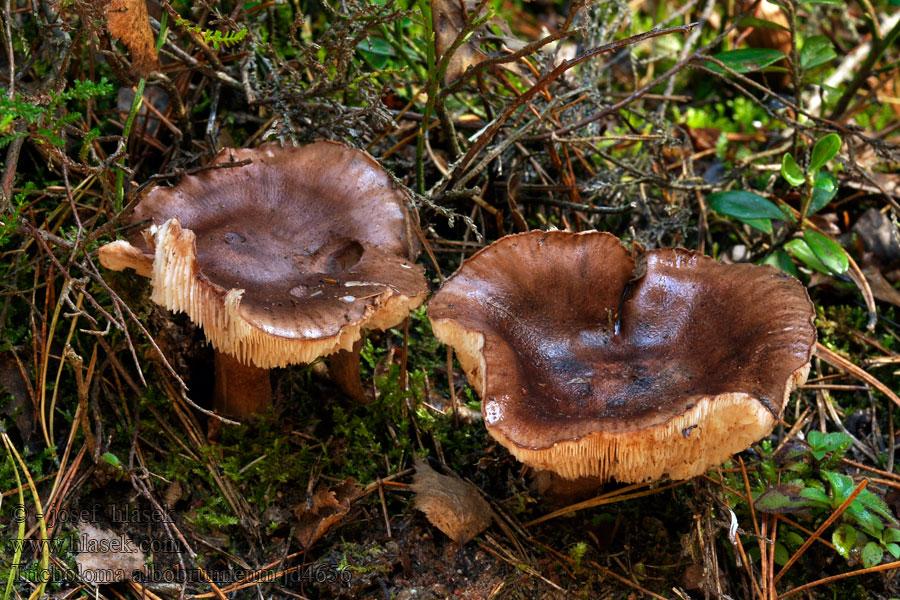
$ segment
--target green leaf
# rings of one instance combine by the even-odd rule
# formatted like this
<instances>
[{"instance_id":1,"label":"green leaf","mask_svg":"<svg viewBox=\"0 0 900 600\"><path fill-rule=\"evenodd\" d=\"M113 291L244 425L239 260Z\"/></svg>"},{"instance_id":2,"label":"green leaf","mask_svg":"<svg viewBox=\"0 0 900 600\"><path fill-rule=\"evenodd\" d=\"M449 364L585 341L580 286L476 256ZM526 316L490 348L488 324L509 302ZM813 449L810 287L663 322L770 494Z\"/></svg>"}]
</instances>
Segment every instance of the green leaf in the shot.
<instances>
[{"instance_id":1,"label":"green leaf","mask_svg":"<svg viewBox=\"0 0 900 600\"><path fill-rule=\"evenodd\" d=\"M789 554L787 550L784 545L779 542L776 542L774 548L774 560L777 565L784 566L788 562L789 558Z\"/></svg>"},{"instance_id":2,"label":"green leaf","mask_svg":"<svg viewBox=\"0 0 900 600\"><path fill-rule=\"evenodd\" d=\"M880 545L875 542L870 542L865 545L861 553L861 557L864 568L870 568L876 566L881 563L883 555L883 551Z\"/></svg>"},{"instance_id":3,"label":"green leaf","mask_svg":"<svg viewBox=\"0 0 900 600\"><path fill-rule=\"evenodd\" d=\"M846 253L841 246L828 237L814 230L808 229L803 232L803 236L809 247L820 261L830 269L839 274L846 272L849 267L849 261Z\"/></svg>"},{"instance_id":4,"label":"green leaf","mask_svg":"<svg viewBox=\"0 0 900 600\"><path fill-rule=\"evenodd\" d=\"M826 274L831 274L831 272L815 255L804 240L799 238L795 238L784 244L785 249L811 269Z\"/></svg>"},{"instance_id":5,"label":"green leaf","mask_svg":"<svg viewBox=\"0 0 900 600\"><path fill-rule=\"evenodd\" d=\"M809 38L805 41L800 52L800 65L802 70L808 70L826 63L835 58L837 55L829 38L823 35L818 35Z\"/></svg>"},{"instance_id":6,"label":"green leaf","mask_svg":"<svg viewBox=\"0 0 900 600\"><path fill-rule=\"evenodd\" d=\"M790 29L776 22L755 17L747 16L742 19L740 25L742 27L752 27L756 29L773 29L777 30L790 31Z\"/></svg>"},{"instance_id":7,"label":"green leaf","mask_svg":"<svg viewBox=\"0 0 900 600\"><path fill-rule=\"evenodd\" d=\"M808 453L808 445L790 440L786 440L773 456L776 464L780 467L789 467L798 464L802 464L804 458ZM789 259L786 253L783 254ZM786 480L785 483L791 483Z\"/></svg>"},{"instance_id":8,"label":"green leaf","mask_svg":"<svg viewBox=\"0 0 900 600\"><path fill-rule=\"evenodd\" d=\"M760 476L763 481L772 482L777 480L777 472L774 460L763 460L759 462Z\"/></svg>"},{"instance_id":9,"label":"green leaf","mask_svg":"<svg viewBox=\"0 0 900 600\"><path fill-rule=\"evenodd\" d=\"M893 527L889 527L884 530L882 535L882 539L885 543L892 542L900 542L900 529Z\"/></svg>"},{"instance_id":10,"label":"green leaf","mask_svg":"<svg viewBox=\"0 0 900 600\"><path fill-rule=\"evenodd\" d=\"M836 192L837 188L837 181L829 172L818 172L814 182L814 187L826 192Z\"/></svg>"},{"instance_id":11,"label":"green leaf","mask_svg":"<svg viewBox=\"0 0 900 600\"><path fill-rule=\"evenodd\" d=\"M788 549L797 549L805 542L804 538L794 531L788 531L785 533L779 530L778 535Z\"/></svg>"},{"instance_id":12,"label":"green leaf","mask_svg":"<svg viewBox=\"0 0 900 600\"><path fill-rule=\"evenodd\" d=\"M754 506L757 511L768 513L775 513L779 514L796 512L811 508L817 505L816 501L803 496L803 492L805 488L799 486L786 484L778 484L772 486L766 491L755 501Z\"/></svg>"},{"instance_id":13,"label":"green leaf","mask_svg":"<svg viewBox=\"0 0 900 600\"><path fill-rule=\"evenodd\" d=\"M781 171L783 177L791 186L801 186L805 181L805 176L801 168L799 167L794 158L790 153L786 153L783 157Z\"/></svg>"},{"instance_id":14,"label":"green leaf","mask_svg":"<svg viewBox=\"0 0 900 600\"><path fill-rule=\"evenodd\" d=\"M722 214L742 219L784 219L784 215L775 204L767 199L752 192L740 190L711 193L709 197L711 209Z\"/></svg>"},{"instance_id":15,"label":"green leaf","mask_svg":"<svg viewBox=\"0 0 900 600\"><path fill-rule=\"evenodd\" d=\"M771 221L768 219L738 219L758 230L771 235L773 232Z\"/></svg>"},{"instance_id":16,"label":"green leaf","mask_svg":"<svg viewBox=\"0 0 900 600\"><path fill-rule=\"evenodd\" d=\"M845 558L849 558L850 551L854 548L858 535L856 529L845 523L836 528L832 535L832 542L836 548L839 554Z\"/></svg>"},{"instance_id":17,"label":"green leaf","mask_svg":"<svg viewBox=\"0 0 900 600\"><path fill-rule=\"evenodd\" d=\"M856 487L856 485L850 477L832 471L822 470L822 473L828 481L831 488L832 506L837 507L847 499Z\"/></svg>"},{"instance_id":18,"label":"green leaf","mask_svg":"<svg viewBox=\"0 0 900 600\"><path fill-rule=\"evenodd\" d=\"M857 498L847 509L844 515L847 515L856 521L864 532L875 538L880 538L881 533L885 528L881 519L862 506Z\"/></svg>"},{"instance_id":19,"label":"green leaf","mask_svg":"<svg viewBox=\"0 0 900 600\"><path fill-rule=\"evenodd\" d=\"M885 549L891 554L894 559L900 559L900 545L893 543L889 543L885 545Z\"/></svg>"},{"instance_id":20,"label":"green leaf","mask_svg":"<svg viewBox=\"0 0 900 600\"><path fill-rule=\"evenodd\" d=\"M779 205L779 207L782 211L785 220L791 223L798 223L798 218L794 214L792 210L789 206L785 205Z\"/></svg>"},{"instance_id":21,"label":"green leaf","mask_svg":"<svg viewBox=\"0 0 900 600\"><path fill-rule=\"evenodd\" d=\"M895 518L890 510L883 500L877 495L866 489L861 492L857 499L862 505L876 513L889 522L896 525L898 522ZM891 541L900 541L899 539Z\"/></svg>"},{"instance_id":22,"label":"green leaf","mask_svg":"<svg viewBox=\"0 0 900 600\"><path fill-rule=\"evenodd\" d=\"M375 68L380 69L385 68L388 63L389 58L396 54L395 50L386 40L375 37L371 37L362 41L357 45L357 49L362 52Z\"/></svg>"},{"instance_id":23,"label":"green leaf","mask_svg":"<svg viewBox=\"0 0 900 600\"><path fill-rule=\"evenodd\" d=\"M799 273L789 255L784 250L778 249L767 257L763 262L763 264L768 264L775 267L792 276L799 279Z\"/></svg>"},{"instance_id":24,"label":"green leaf","mask_svg":"<svg viewBox=\"0 0 900 600\"><path fill-rule=\"evenodd\" d=\"M838 6L844 6L844 2L841 0L800 0L799 4L826 4Z\"/></svg>"},{"instance_id":25,"label":"green leaf","mask_svg":"<svg viewBox=\"0 0 900 600\"><path fill-rule=\"evenodd\" d=\"M827 508L831 506L831 501L827 494L821 490L813 487L807 487L802 490L801 495L805 498L813 502L814 504L823 508Z\"/></svg>"},{"instance_id":26,"label":"green leaf","mask_svg":"<svg viewBox=\"0 0 900 600\"><path fill-rule=\"evenodd\" d=\"M807 435L807 440L811 447L814 458L821 461L825 454L829 452L836 453L840 455L852 444L852 439L847 435L841 432L835 432L826 434L816 431L812 431Z\"/></svg>"},{"instance_id":27,"label":"green leaf","mask_svg":"<svg viewBox=\"0 0 900 600\"><path fill-rule=\"evenodd\" d=\"M833 159L839 151L842 144L841 139L836 133L829 133L818 140L813 149L809 167L809 171L817 171L829 161Z\"/></svg>"},{"instance_id":28,"label":"green leaf","mask_svg":"<svg viewBox=\"0 0 900 600\"><path fill-rule=\"evenodd\" d=\"M826 434L818 431L811 431L807 436L808 443L815 449L822 449L827 452L842 451L847 449L852 443L852 438L848 435L842 432L834 432Z\"/></svg>"},{"instance_id":29,"label":"green leaf","mask_svg":"<svg viewBox=\"0 0 900 600\"><path fill-rule=\"evenodd\" d=\"M374 37L370 37L361 41L357 46L358 49L364 51L374 54L384 56L395 56L395 51L388 41L381 38Z\"/></svg>"},{"instance_id":30,"label":"green leaf","mask_svg":"<svg viewBox=\"0 0 900 600\"><path fill-rule=\"evenodd\" d=\"M819 172L816 177L812 193L812 198L806 215L812 215L828 205L837 193L837 181L830 173L824 172Z\"/></svg>"},{"instance_id":31,"label":"green leaf","mask_svg":"<svg viewBox=\"0 0 900 600\"><path fill-rule=\"evenodd\" d=\"M114 454L110 452L106 452L100 457L106 461L110 464L118 469L122 468L121 464L118 458Z\"/></svg>"},{"instance_id":32,"label":"green leaf","mask_svg":"<svg viewBox=\"0 0 900 600\"><path fill-rule=\"evenodd\" d=\"M825 438L826 434L818 431L810 431L807 435L807 441L813 449L825 449Z\"/></svg>"},{"instance_id":33,"label":"green leaf","mask_svg":"<svg viewBox=\"0 0 900 600\"><path fill-rule=\"evenodd\" d=\"M722 52L712 56L723 64L737 73L746 73L759 70L772 64L786 57L784 53L780 51L772 49L749 48ZM727 73L723 68L711 62L707 62L707 68L720 73Z\"/></svg>"}]
</instances>

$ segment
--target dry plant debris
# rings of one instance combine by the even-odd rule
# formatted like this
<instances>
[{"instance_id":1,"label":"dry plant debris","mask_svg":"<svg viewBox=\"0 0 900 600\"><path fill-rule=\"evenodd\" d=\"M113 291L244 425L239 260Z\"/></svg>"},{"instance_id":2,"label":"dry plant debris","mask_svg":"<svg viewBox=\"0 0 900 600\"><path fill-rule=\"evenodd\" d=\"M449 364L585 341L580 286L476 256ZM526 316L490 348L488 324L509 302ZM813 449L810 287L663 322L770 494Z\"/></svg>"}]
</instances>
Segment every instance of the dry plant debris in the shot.
<instances>
[{"instance_id":1,"label":"dry plant debris","mask_svg":"<svg viewBox=\"0 0 900 600\"><path fill-rule=\"evenodd\" d=\"M440 474L430 467L426 461L417 456L415 463L415 476L413 484L409 487L416 493L414 501L415 508L423 512L431 523L460 546L465 544L488 527L492 520L492 509L473 485L459 478Z\"/></svg>"},{"instance_id":2,"label":"dry plant debris","mask_svg":"<svg viewBox=\"0 0 900 600\"><path fill-rule=\"evenodd\" d=\"M37 582L47 563L75 571L74 557L54 552L24 553L22 569L4 569L15 557L0 543L0 571L11 574L9 597L52 596L217 598L503 598L709 596L769 600L792 595L877 599L900 598L897 437L900 426L900 341L898 225L900 214L900 14L889 0L837 2L497 0L300 0L289 2L117 2L11 0L0 4L0 416L4 450L0 450L0 522L13 537L12 508L23 504L31 515L21 535L66 536L65 510L98 502L170 508L174 519L127 529L139 544L147 537L179 543L181 554L147 553L163 573L199 573L184 589L126 584L81 588L87 582ZM792 395L774 432L731 462L685 483L604 488L601 495L553 514L533 490L532 473L465 416L482 409L457 358L435 340L423 310L389 330L368 333L348 374L361 374L370 404L349 403L318 365L277 368L271 375L271 409L256 423L223 426L214 445L204 412L214 403L214 352L197 326L149 301L148 281L100 268L97 248L135 234L134 210L151 187L235 166L210 164L220 149L333 140L370 153L402 193L431 290L471 255L511 232L606 230L636 252L680 246L723 261L771 264L803 280L815 306L819 342L807 383ZM416 513L408 494L414 454L431 454L490 497L497 524L461 550ZM752 503L779 485L795 486L801 510L766 513ZM703 592L674 590L692 565L702 566ZM222 581L200 573L279 572L268 580ZM310 568L351 576L352 585L320 586ZM351 503L335 486L352 476L369 493ZM296 506L304 525L302 541L291 536ZM123 258L152 276L142 252ZM863 492L837 512L856 488Z\"/></svg>"},{"instance_id":3,"label":"dry plant debris","mask_svg":"<svg viewBox=\"0 0 900 600\"><path fill-rule=\"evenodd\" d=\"M151 29L146 0L109 0L106 10L107 26L110 35L120 40L128 49L134 71L142 77L159 68L159 61L155 37Z\"/></svg>"},{"instance_id":4,"label":"dry plant debris","mask_svg":"<svg viewBox=\"0 0 900 600\"><path fill-rule=\"evenodd\" d=\"M310 499L304 504L294 508L293 512L299 522L293 534L303 548L308 548L316 541L337 525L349 511L353 501L361 495L361 490L353 479L348 479L337 485L329 488L320 487Z\"/></svg>"},{"instance_id":5,"label":"dry plant debris","mask_svg":"<svg viewBox=\"0 0 900 600\"><path fill-rule=\"evenodd\" d=\"M146 565L146 556L129 536L123 533L119 533L84 522L79 524L77 530L77 545L80 550L75 558L82 579L93 584L107 584L131 580L139 573L143 573Z\"/></svg>"},{"instance_id":6,"label":"dry plant debris","mask_svg":"<svg viewBox=\"0 0 900 600\"><path fill-rule=\"evenodd\" d=\"M465 72L471 66L477 65L490 57L481 45L492 41L507 51L519 51L527 44L513 35L506 21L496 15L486 19L490 4L482 0L432 0L432 15L435 38L435 50L438 58L443 58L462 34L468 36L455 50L447 60L447 65L444 75L444 84L450 83ZM523 69L517 63L504 63L499 66L519 75L524 75ZM485 21L476 27L467 27L468 22ZM492 27L497 27L501 34L494 33Z\"/></svg>"}]
</instances>

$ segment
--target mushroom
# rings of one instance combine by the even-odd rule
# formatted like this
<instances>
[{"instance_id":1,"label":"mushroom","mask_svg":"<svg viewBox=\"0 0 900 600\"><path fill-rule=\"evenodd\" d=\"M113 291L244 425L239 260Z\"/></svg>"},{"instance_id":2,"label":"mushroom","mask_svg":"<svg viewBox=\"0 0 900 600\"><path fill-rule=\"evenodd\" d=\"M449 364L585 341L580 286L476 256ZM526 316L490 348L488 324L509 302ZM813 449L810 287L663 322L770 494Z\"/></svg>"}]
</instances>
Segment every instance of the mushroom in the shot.
<instances>
[{"instance_id":1,"label":"mushroom","mask_svg":"<svg viewBox=\"0 0 900 600\"><path fill-rule=\"evenodd\" d=\"M341 351L351 351L364 329L384 329L396 325L425 300L428 290L423 268L411 262L419 250L411 233L405 195L370 155L339 143L321 141L297 148L266 144L251 150L224 150L214 159L210 169L183 177L175 187L156 187L136 206L131 221L144 226L126 241L117 241L100 248L100 263L111 269L130 267L151 278L153 301L171 310L185 312L203 331L217 352L215 407L226 414L243 418L266 407L270 398L268 369L309 361ZM249 160L249 164L229 166L229 162Z\"/></svg>"},{"instance_id":2,"label":"mushroom","mask_svg":"<svg viewBox=\"0 0 900 600\"><path fill-rule=\"evenodd\" d=\"M674 479L690 479L772 432L793 387L805 380L816 340L813 306L803 286L795 279L771 267L746 264L726 265L693 251L670 247L649 252L635 262L616 237L595 231L580 233L534 231L503 238L467 259L431 300L428 312L436 338L454 348L472 386L482 398L482 412L489 433L521 461L535 468L554 471L568 480L589 476L634 483L667 475Z\"/></svg>"}]
</instances>

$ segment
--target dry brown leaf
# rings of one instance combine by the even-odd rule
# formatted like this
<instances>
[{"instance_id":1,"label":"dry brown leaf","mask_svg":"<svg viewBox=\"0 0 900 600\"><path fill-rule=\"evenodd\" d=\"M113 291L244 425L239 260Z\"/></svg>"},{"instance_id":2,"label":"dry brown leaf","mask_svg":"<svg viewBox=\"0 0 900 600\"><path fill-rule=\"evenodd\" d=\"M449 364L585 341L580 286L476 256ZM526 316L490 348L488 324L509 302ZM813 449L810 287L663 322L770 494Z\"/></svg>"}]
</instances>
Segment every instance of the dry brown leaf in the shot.
<instances>
[{"instance_id":1,"label":"dry brown leaf","mask_svg":"<svg viewBox=\"0 0 900 600\"><path fill-rule=\"evenodd\" d=\"M435 471L423 460L417 457L415 463L416 472L414 482L410 487L416 494L414 501L415 507L424 513L430 522L458 544L463 545L488 527L492 519L492 510L473 485L461 479L439 474Z\"/></svg>"},{"instance_id":2,"label":"dry brown leaf","mask_svg":"<svg viewBox=\"0 0 900 600\"><path fill-rule=\"evenodd\" d=\"M851 229L859 238L867 255L863 257L863 262L867 267L870 263L880 267L887 267L900 262L900 230L892 221L891 217L874 208L867 210L861 215Z\"/></svg>"},{"instance_id":3,"label":"dry brown leaf","mask_svg":"<svg viewBox=\"0 0 900 600\"><path fill-rule=\"evenodd\" d=\"M143 573L146 558L143 552L127 535L96 527L84 521L78 525L78 540L77 545L79 552L75 558L80 577L87 582L98 584L132 580L135 573Z\"/></svg>"},{"instance_id":4,"label":"dry brown leaf","mask_svg":"<svg viewBox=\"0 0 900 600\"><path fill-rule=\"evenodd\" d=\"M108 22L107 28L110 35L120 40L127 48L130 56L133 68L140 76L144 77L159 67L159 61L156 49L154 36L150 26L146 0L110 0L106 10Z\"/></svg>"},{"instance_id":5,"label":"dry brown leaf","mask_svg":"<svg viewBox=\"0 0 900 600\"><path fill-rule=\"evenodd\" d=\"M900 307L900 292L887 281L879 269L873 266L870 266L863 269L864 274L875 298L895 305Z\"/></svg>"},{"instance_id":6,"label":"dry brown leaf","mask_svg":"<svg viewBox=\"0 0 900 600\"><path fill-rule=\"evenodd\" d=\"M518 51L527 44L513 35L507 22L497 17L493 17L480 27L476 28L468 40L460 45L449 60L444 77L444 84L449 83L465 72L468 67L479 63L490 56L480 47L483 42L495 42L508 49ZM475 0L432 0L432 18L435 37L435 51L440 60L465 27L468 15L478 7L479 2ZM527 77L517 63L505 63L500 66L518 75ZM488 6L484 6L479 14L479 18L486 13ZM501 33L496 35L490 26L497 27Z\"/></svg>"},{"instance_id":7,"label":"dry brown leaf","mask_svg":"<svg viewBox=\"0 0 900 600\"><path fill-rule=\"evenodd\" d=\"M178 502L184 497L185 493L184 485L182 485L179 481L175 480L167 486L163 494L163 502L166 508L173 509Z\"/></svg>"},{"instance_id":8,"label":"dry brown leaf","mask_svg":"<svg viewBox=\"0 0 900 600\"><path fill-rule=\"evenodd\" d=\"M295 538L299 541L303 548L309 547L342 519L347 513L353 500L360 496L361 490L357 487L354 479L349 478L338 485L329 489L319 489L312 498L311 507L302 505L294 509L294 513L300 523L294 532Z\"/></svg>"}]
</instances>

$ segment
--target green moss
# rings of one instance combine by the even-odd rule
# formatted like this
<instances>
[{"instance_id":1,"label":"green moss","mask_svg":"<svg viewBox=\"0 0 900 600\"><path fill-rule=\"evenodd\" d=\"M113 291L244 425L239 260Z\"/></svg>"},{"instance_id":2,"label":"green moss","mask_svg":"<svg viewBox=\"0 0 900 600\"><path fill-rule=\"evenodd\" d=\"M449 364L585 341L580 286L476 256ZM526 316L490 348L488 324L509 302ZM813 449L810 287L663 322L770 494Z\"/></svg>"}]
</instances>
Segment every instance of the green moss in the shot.
<instances>
[{"instance_id":1,"label":"green moss","mask_svg":"<svg viewBox=\"0 0 900 600\"><path fill-rule=\"evenodd\" d=\"M338 571L348 570L359 575L374 573L387 573L388 567L381 558L388 550L376 543L365 544L342 541L342 551L340 560L337 566Z\"/></svg>"},{"instance_id":2,"label":"green moss","mask_svg":"<svg viewBox=\"0 0 900 600\"><path fill-rule=\"evenodd\" d=\"M211 496L207 502L199 507L193 515L185 515L185 519L193 525L203 528L219 529L238 524L238 519L229 513L230 511L225 502L224 498L220 496Z\"/></svg>"}]
</instances>

